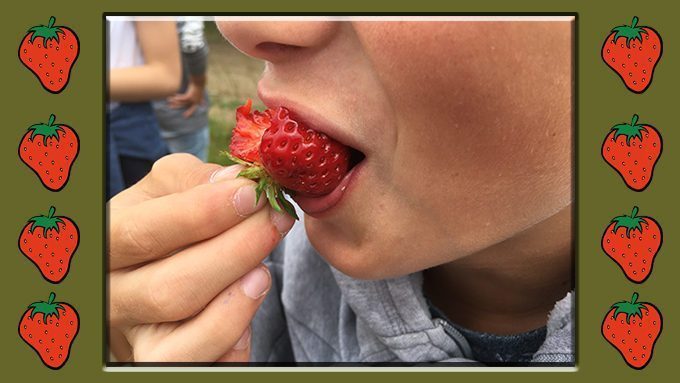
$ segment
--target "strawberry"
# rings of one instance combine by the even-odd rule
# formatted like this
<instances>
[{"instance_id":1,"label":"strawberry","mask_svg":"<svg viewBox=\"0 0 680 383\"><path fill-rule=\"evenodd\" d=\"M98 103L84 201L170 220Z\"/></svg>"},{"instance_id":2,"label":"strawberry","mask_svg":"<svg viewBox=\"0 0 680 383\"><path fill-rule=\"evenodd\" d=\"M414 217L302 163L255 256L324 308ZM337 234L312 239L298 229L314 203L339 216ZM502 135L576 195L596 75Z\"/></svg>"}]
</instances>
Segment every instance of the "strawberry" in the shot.
<instances>
[{"instance_id":1,"label":"strawberry","mask_svg":"<svg viewBox=\"0 0 680 383\"><path fill-rule=\"evenodd\" d=\"M54 26L55 17L51 17L47 26L41 25L30 28L19 46L18 54L21 61L39 80L45 90L55 94L60 93L66 86L70 79L71 69L78 57L80 44L77 36L70 28L63 26Z\"/></svg>"},{"instance_id":2,"label":"strawberry","mask_svg":"<svg viewBox=\"0 0 680 383\"><path fill-rule=\"evenodd\" d=\"M40 179L43 185L51 191L60 191L68 181L72 165L79 153L79 138L75 131L67 125L55 123L55 115L51 114L47 124L43 123L35 124L28 128L28 132L23 137L19 145L18 152L22 161L31 168Z\"/></svg>"},{"instance_id":3,"label":"strawberry","mask_svg":"<svg viewBox=\"0 0 680 383\"><path fill-rule=\"evenodd\" d=\"M648 186L652 179L654 168L662 152L662 139L659 133L653 126L645 124L638 124L638 115L634 115L630 124L622 123L614 126L604 140L602 147L602 155L605 161L619 173L628 187L636 191L642 191Z\"/></svg>"},{"instance_id":4,"label":"strawberry","mask_svg":"<svg viewBox=\"0 0 680 383\"><path fill-rule=\"evenodd\" d=\"M65 278L69 271L71 258L75 253L79 245L79 228L69 217L55 216L55 208L51 206L47 216L41 215L30 218L22 230L18 241L20 251L38 267L46 280L52 283L59 283Z\"/></svg>"},{"instance_id":5,"label":"strawberry","mask_svg":"<svg viewBox=\"0 0 680 383\"><path fill-rule=\"evenodd\" d=\"M606 39L601 50L601 56L605 63L619 75L628 89L636 93L643 93L651 83L654 70L662 55L663 47L661 38L657 31L650 27L644 26L637 26L638 18L633 17L631 26L620 26L613 28L610 34Z\"/></svg>"},{"instance_id":6,"label":"strawberry","mask_svg":"<svg viewBox=\"0 0 680 383\"><path fill-rule=\"evenodd\" d=\"M278 211L284 210L296 218L294 209L284 197L283 192L315 197L326 195L335 189L349 170L350 156L350 149L346 146L296 120L289 110L283 107L263 112L250 112L251 103L249 99L246 104L237 109L237 122L230 145L230 156L232 160L247 167L240 175L258 181L257 200L264 191L272 206Z\"/></svg>"},{"instance_id":7,"label":"strawberry","mask_svg":"<svg viewBox=\"0 0 680 383\"><path fill-rule=\"evenodd\" d=\"M604 251L610 258L616 262L630 281L637 283L642 283L650 276L655 258L662 244L663 237L660 225L652 217L638 216L638 206L632 209L632 215L625 215L614 217L603 234L601 244Z\"/></svg>"},{"instance_id":8,"label":"strawberry","mask_svg":"<svg viewBox=\"0 0 680 383\"><path fill-rule=\"evenodd\" d=\"M633 292L631 302L623 301L613 304L603 320L601 331L604 338L618 350L628 365L638 370L644 368L651 360L655 344L662 330L663 324L661 313L655 305L647 302L637 302L638 294Z\"/></svg>"},{"instance_id":9,"label":"strawberry","mask_svg":"<svg viewBox=\"0 0 680 383\"><path fill-rule=\"evenodd\" d=\"M43 363L48 367L55 370L61 368L68 360L72 343L79 332L79 316L76 310L69 304L62 302L54 302L55 294L51 292L47 302L42 301L31 304L21 318L18 328L20 337L36 351Z\"/></svg>"}]
</instances>

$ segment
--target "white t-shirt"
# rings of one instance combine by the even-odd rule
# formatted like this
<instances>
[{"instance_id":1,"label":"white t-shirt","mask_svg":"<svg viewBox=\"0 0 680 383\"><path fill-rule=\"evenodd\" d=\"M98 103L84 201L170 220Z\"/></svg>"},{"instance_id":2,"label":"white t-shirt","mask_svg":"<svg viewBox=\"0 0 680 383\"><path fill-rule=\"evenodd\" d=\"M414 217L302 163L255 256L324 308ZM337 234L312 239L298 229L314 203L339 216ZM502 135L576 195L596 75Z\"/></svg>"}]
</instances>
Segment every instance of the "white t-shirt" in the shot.
<instances>
[{"instance_id":1,"label":"white t-shirt","mask_svg":"<svg viewBox=\"0 0 680 383\"><path fill-rule=\"evenodd\" d=\"M145 61L137 38L135 21L132 17L118 16L107 16L108 26L108 37L107 41L108 47L108 69L132 67L144 65ZM118 102L109 102L109 110L118 106Z\"/></svg>"}]
</instances>

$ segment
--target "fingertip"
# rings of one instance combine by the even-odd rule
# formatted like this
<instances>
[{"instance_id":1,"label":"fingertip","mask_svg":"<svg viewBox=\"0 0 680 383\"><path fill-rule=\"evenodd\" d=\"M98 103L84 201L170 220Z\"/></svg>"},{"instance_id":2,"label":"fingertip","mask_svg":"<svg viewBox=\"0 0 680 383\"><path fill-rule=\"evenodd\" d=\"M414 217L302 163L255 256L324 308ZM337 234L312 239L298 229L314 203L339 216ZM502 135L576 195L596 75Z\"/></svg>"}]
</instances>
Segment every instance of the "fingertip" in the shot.
<instances>
[{"instance_id":1,"label":"fingertip","mask_svg":"<svg viewBox=\"0 0 680 383\"><path fill-rule=\"evenodd\" d=\"M272 223L275 227L279 233L281 237L285 236L295 223L295 219L288 214L284 212L278 212L271 208L270 213L270 218Z\"/></svg>"}]
</instances>

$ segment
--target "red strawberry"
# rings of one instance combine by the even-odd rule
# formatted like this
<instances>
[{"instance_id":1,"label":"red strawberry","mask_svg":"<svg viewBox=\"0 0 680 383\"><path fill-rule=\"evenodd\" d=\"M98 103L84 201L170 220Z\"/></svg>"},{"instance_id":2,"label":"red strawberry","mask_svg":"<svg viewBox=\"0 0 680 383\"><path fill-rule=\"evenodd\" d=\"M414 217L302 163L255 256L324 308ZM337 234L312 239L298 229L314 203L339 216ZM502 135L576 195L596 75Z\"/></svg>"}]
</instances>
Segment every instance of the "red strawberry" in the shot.
<instances>
[{"instance_id":1,"label":"red strawberry","mask_svg":"<svg viewBox=\"0 0 680 383\"><path fill-rule=\"evenodd\" d=\"M54 26L55 18L51 17L47 26L42 25L31 27L22 41L18 51L20 60L39 80L44 88L51 93L60 93L69 82L71 69L78 57L80 44L77 36L70 28L63 26Z\"/></svg>"},{"instance_id":2,"label":"red strawberry","mask_svg":"<svg viewBox=\"0 0 680 383\"><path fill-rule=\"evenodd\" d=\"M607 255L616 262L630 281L637 283L642 283L650 276L655 258L662 244L663 238L662 231L657 221L651 217L637 216L638 206L634 207L630 216L626 215L615 217L605 231L601 241L602 248Z\"/></svg>"},{"instance_id":3,"label":"red strawberry","mask_svg":"<svg viewBox=\"0 0 680 383\"><path fill-rule=\"evenodd\" d=\"M79 330L79 316L76 310L69 304L62 302L54 302L55 294L51 293L47 302L36 302L31 304L21 318L18 329L20 337L35 350L44 364L51 369L59 369L66 363L70 355L71 346Z\"/></svg>"},{"instance_id":4,"label":"red strawberry","mask_svg":"<svg viewBox=\"0 0 680 383\"><path fill-rule=\"evenodd\" d=\"M621 78L628 89L636 93L643 93L651 83L654 70L662 55L663 47L661 38L657 31L650 27L645 26L641 27L637 26L638 18L634 16L631 26L619 26L613 29L603 44L601 55L606 64L614 70Z\"/></svg>"},{"instance_id":5,"label":"red strawberry","mask_svg":"<svg viewBox=\"0 0 680 383\"><path fill-rule=\"evenodd\" d=\"M659 133L653 126L645 124L637 124L639 115L634 115L630 124L623 123L614 126L604 140L602 147L602 155L605 161L619 173L628 187L636 191L642 191L648 186L652 179L654 167L662 152L662 139Z\"/></svg>"},{"instance_id":6,"label":"red strawberry","mask_svg":"<svg viewBox=\"0 0 680 383\"><path fill-rule=\"evenodd\" d=\"M283 195L284 189L288 194L296 193L303 196L323 196L334 190L349 170L350 149L346 146L296 120L286 108L280 107L275 111L256 112L250 113L251 102L249 99L246 104L237 110L237 122L230 145L231 159L247 167L240 175L252 179L259 180L257 191L258 200L263 191L274 208L280 211L281 207L291 215L296 216L293 208Z\"/></svg>"},{"instance_id":7,"label":"red strawberry","mask_svg":"<svg viewBox=\"0 0 680 383\"><path fill-rule=\"evenodd\" d=\"M45 187L52 191L59 191L65 186L69 179L71 167L79 152L79 137L71 127L61 124L54 124L55 116L50 114L49 122L32 125L23 137L18 149L21 160L37 174Z\"/></svg>"},{"instance_id":8,"label":"red strawberry","mask_svg":"<svg viewBox=\"0 0 680 383\"><path fill-rule=\"evenodd\" d=\"M66 276L70 267L70 262L79 245L79 230L76 224L68 217L54 216L55 208L51 206L47 216L41 215L30 218L20 234L19 241L19 250L39 268L44 278L52 283L60 283Z\"/></svg>"},{"instance_id":9,"label":"red strawberry","mask_svg":"<svg viewBox=\"0 0 680 383\"><path fill-rule=\"evenodd\" d=\"M618 350L628 365L634 369L643 369L651 360L655 344L662 330L663 324L661 313L655 305L647 302L637 302L638 294L634 293L630 302L624 301L618 302L611 306L603 321L601 330L604 338Z\"/></svg>"}]
</instances>

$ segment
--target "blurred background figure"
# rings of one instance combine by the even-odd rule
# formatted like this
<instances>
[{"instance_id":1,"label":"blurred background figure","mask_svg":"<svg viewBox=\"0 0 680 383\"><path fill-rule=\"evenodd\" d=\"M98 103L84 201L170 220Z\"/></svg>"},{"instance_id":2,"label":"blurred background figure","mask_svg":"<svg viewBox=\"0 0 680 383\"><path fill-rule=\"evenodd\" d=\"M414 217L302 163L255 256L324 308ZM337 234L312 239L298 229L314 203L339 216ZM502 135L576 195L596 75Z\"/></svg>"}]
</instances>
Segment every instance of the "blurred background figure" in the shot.
<instances>
[{"instance_id":1,"label":"blurred background figure","mask_svg":"<svg viewBox=\"0 0 680 383\"><path fill-rule=\"evenodd\" d=\"M107 200L125 188L134 184L150 171L152 164L169 151L161 136L157 121L150 100L168 97L176 93L180 87L181 68L178 38L175 21L159 21L137 20L127 17L108 17L108 65L109 75L108 82L109 100L107 113L108 129L108 167Z\"/></svg>"},{"instance_id":2,"label":"blurred background figure","mask_svg":"<svg viewBox=\"0 0 680 383\"><path fill-rule=\"evenodd\" d=\"M208 116L209 107L206 86L206 70L209 50L204 35L204 23L202 17L190 16L178 17L177 26L181 52L182 71L180 88L178 93L163 100L154 101L153 105L158 121L161 134L171 153L184 152L195 155L203 161L207 161L210 136Z\"/></svg>"}]
</instances>

